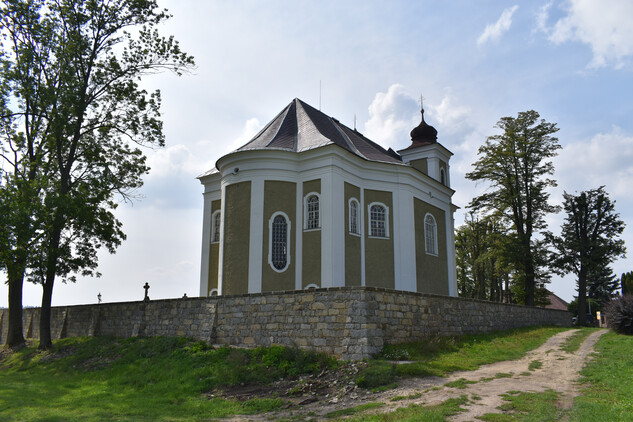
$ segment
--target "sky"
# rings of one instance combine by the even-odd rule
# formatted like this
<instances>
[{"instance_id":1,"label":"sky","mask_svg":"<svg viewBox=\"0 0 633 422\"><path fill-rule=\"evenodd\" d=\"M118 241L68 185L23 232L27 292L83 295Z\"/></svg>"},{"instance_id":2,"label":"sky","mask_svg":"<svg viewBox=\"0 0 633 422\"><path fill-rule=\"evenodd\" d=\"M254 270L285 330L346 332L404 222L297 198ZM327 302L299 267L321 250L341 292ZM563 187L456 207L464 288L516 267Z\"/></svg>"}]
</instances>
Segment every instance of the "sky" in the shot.
<instances>
[{"instance_id":1,"label":"sky","mask_svg":"<svg viewBox=\"0 0 633 422\"><path fill-rule=\"evenodd\" d=\"M604 185L627 227L622 235L633 257L633 4L630 0L432 1L274 1L158 0L174 16L160 28L163 35L174 35L184 50L195 57L197 68L181 77L168 73L144 79L145 89L161 89L166 148L146 151L151 169L134 203L120 203L116 213L128 237L114 255L100 253L100 278L78 278L77 283L55 285L53 306L95 303L100 292L103 302L142 300L144 283L149 282L151 299L198 296L202 232L202 186L196 177L214 166L218 158L244 144L296 97L356 129L385 148L402 149L410 144L409 131L419 123L419 97L424 96L425 120L438 130L438 141L454 153L450 165L453 202L460 208L455 215L456 225L462 224L470 199L486 190L486 184L465 180L486 137L500 133L495 126L500 118L535 109L544 120L557 124L561 149L554 162L558 187L551 189L551 202L561 204L563 192L575 193ZM554 277L549 288L568 302L575 293L575 277ZM40 306L41 285L25 284L23 305ZM613 263L615 274L633 270L631 257ZM549 229L558 235L564 214L548 215ZM0 284L0 307L7 306L7 285Z\"/></svg>"}]
</instances>

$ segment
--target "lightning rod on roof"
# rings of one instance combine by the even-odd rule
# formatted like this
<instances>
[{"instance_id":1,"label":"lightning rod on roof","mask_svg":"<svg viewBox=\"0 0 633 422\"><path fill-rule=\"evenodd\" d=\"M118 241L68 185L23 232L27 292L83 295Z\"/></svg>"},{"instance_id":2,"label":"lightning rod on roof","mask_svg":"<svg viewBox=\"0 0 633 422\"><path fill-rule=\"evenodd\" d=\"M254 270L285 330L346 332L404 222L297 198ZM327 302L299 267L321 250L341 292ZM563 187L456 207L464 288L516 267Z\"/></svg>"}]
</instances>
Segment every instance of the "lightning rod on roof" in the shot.
<instances>
[{"instance_id":1,"label":"lightning rod on roof","mask_svg":"<svg viewBox=\"0 0 633 422\"><path fill-rule=\"evenodd\" d=\"M356 114L354 114L354 129L356 132Z\"/></svg>"},{"instance_id":2,"label":"lightning rod on roof","mask_svg":"<svg viewBox=\"0 0 633 422\"><path fill-rule=\"evenodd\" d=\"M321 111L321 79L319 82L319 111Z\"/></svg>"}]
</instances>

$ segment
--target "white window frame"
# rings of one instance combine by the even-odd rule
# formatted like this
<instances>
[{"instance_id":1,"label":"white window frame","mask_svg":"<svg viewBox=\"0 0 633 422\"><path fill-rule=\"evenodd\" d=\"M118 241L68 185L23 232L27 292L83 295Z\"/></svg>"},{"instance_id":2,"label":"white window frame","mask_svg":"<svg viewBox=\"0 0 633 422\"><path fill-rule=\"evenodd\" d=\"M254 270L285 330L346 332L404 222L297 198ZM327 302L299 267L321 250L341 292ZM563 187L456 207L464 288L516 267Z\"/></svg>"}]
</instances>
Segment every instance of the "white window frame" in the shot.
<instances>
[{"instance_id":1,"label":"white window frame","mask_svg":"<svg viewBox=\"0 0 633 422\"><path fill-rule=\"evenodd\" d=\"M311 192L304 196L303 204L304 208L304 231L308 231L319 230L321 229L321 206L320 208L321 200L319 192ZM308 221L309 223L309 218L308 199L313 196L317 197L318 203L318 216L317 227L308 228L309 226Z\"/></svg>"},{"instance_id":2,"label":"white window frame","mask_svg":"<svg viewBox=\"0 0 633 422\"><path fill-rule=\"evenodd\" d=\"M356 236L361 236L361 230L362 228L360 215L361 213L361 209L359 201L354 197L353 197L348 200L348 230L349 234ZM352 217L352 204L356 204L356 231L352 231L352 223L354 219Z\"/></svg>"},{"instance_id":3,"label":"white window frame","mask_svg":"<svg viewBox=\"0 0 633 422\"><path fill-rule=\"evenodd\" d=\"M212 244L219 243L220 239L221 221L221 210L217 210L212 213L212 217L211 222L212 220L211 228L212 232L211 233L211 242ZM215 236L216 234L216 224L217 226L217 240Z\"/></svg>"},{"instance_id":4,"label":"white window frame","mask_svg":"<svg viewBox=\"0 0 633 422\"><path fill-rule=\"evenodd\" d=\"M219 294L219 292L217 288L214 288L210 290L208 295L209 297L218 296Z\"/></svg>"},{"instance_id":5,"label":"white window frame","mask_svg":"<svg viewBox=\"0 0 633 422\"><path fill-rule=\"evenodd\" d=\"M426 213L424 217L424 228L425 250L426 254L437 256L439 255L438 250L437 227L437 223L435 217L430 213ZM433 238L431 240L429 237L427 222L427 218L431 218L433 224L432 229L432 233ZM429 250L430 241L432 241L432 250Z\"/></svg>"},{"instance_id":6,"label":"white window frame","mask_svg":"<svg viewBox=\"0 0 633 422\"><path fill-rule=\"evenodd\" d=\"M287 214L283 212L279 211L273 214L269 220L269 239L268 258L268 262L271 268L277 273L281 273L287 270L290 264L291 258L291 221ZM277 216L281 216L285 219L287 224L286 239L286 264L284 268L278 269L274 266L272 258L273 244L273 222Z\"/></svg>"},{"instance_id":7,"label":"white window frame","mask_svg":"<svg viewBox=\"0 0 633 422\"><path fill-rule=\"evenodd\" d=\"M320 286L314 283L310 283L312 284L308 284L304 289L306 290L313 289L319 289L320 287Z\"/></svg>"},{"instance_id":8,"label":"white window frame","mask_svg":"<svg viewBox=\"0 0 633 422\"><path fill-rule=\"evenodd\" d=\"M382 239L389 239L390 235L389 226L389 208L384 203L378 202L373 202L368 205L367 219L368 223L367 233L369 238ZM372 221L371 208L374 206L379 206L383 208L385 217L384 223L385 235L383 236L373 236L372 234L371 225Z\"/></svg>"}]
</instances>

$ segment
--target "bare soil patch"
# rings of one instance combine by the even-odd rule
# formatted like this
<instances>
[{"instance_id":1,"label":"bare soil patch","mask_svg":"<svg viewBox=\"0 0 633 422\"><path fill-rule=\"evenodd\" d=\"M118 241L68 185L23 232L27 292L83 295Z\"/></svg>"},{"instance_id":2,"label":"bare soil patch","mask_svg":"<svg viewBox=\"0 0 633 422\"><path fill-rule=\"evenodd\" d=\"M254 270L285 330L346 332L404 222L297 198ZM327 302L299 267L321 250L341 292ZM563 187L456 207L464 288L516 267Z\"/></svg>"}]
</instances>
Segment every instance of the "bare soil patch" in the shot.
<instances>
[{"instance_id":1,"label":"bare soil patch","mask_svg":"<svg viewBox=\"0 0 633 422\"><path fill-rule=\"evenodd\" d=\"M440 403L448 399L465 395L470 399L465 411L455 416L452 421L471 421L486 413L501 413L497 408L502 404L502 395L510 391L533 392L553 390L561 393L560 408L570 408L578 391L579 372L593 351L593 347L605 330L592 333L574 353L565 352L561 348L567 338L577 330L569 330L553 336L540 347L530 352L522 359L485 365L474 371L456 372L445 378L436 377L408 378L400 380L397 387L383 392L373 393L357 387L352 381L364 363L349 363L336 370L290 380L284 380L265 387L240 386L214 393L221 397L242 400L254 398L281 398L287 403L283 410L274 413L234 417L231 421L264 421L294 418L302 416L309 420L324 420L327 413L371 402L381 402L385 404L377 411L390 412L399 407L412 404L431 405Z\"/></svg>"}]
</instances>

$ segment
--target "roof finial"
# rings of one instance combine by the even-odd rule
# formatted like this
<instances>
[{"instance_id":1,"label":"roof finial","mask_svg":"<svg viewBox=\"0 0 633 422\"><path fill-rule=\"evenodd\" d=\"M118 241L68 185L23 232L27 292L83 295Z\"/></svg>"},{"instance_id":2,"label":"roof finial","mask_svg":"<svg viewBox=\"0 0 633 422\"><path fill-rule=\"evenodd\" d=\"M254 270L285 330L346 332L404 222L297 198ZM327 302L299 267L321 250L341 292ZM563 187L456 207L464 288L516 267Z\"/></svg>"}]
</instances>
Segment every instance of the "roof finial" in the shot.
<instances>
[{"instance_id":1,"label":"roof finial","mask_svg":"<svg viewBox=\"0 0 633 422\"><path fill-rule=\"evenodd\" d=\"M423 100L424 98L421 94L420 97L420 106L422 114L424 112L423 105Z\"/></svg>"}]
</instances>

